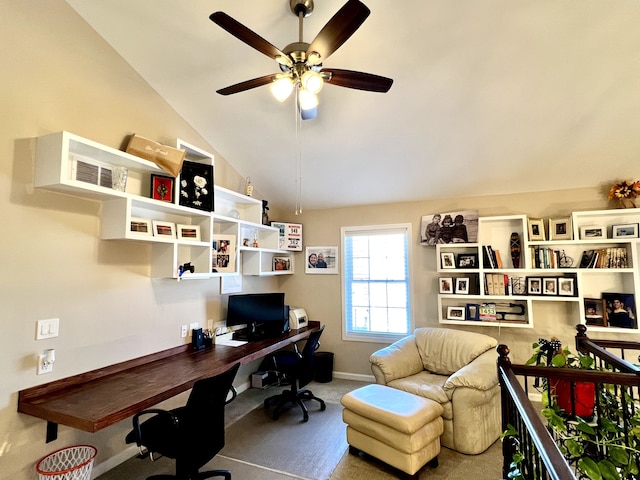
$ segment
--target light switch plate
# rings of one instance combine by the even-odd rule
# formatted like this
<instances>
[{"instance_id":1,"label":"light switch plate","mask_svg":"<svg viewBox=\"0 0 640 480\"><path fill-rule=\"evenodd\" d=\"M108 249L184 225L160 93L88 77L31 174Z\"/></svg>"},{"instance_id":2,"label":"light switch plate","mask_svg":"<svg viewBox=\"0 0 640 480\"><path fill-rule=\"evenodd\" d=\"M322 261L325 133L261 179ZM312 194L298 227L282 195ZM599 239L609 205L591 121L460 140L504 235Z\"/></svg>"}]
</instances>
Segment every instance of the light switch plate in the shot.
<instances>
[{"instance_id":1,"label":"light switch plate","mask_svg":"<svg viewBox=\"0 0 640 480\"><path fill-rule=\"evenodd\" d=\"M49 319L38 320L36 323L36 340L58 337L59 333L59 318L53 318Z\"/></svg>"}]
</instances>

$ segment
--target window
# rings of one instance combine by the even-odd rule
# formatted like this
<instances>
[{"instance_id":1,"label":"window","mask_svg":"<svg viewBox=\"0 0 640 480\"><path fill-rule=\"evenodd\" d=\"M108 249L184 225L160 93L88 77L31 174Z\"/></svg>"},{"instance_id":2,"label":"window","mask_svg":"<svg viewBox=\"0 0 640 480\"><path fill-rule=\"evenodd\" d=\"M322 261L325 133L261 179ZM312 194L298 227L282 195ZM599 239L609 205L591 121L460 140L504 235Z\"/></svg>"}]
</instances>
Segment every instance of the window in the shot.
<instances>
[{"instance_id":1,"label":"window","mask_svg":"<svg viewBox=\"0 0 640 480\"><path fill-rule=\"evenodd\" d=\"M409 334L413 329L410 305L409 239L411 234L411 224L347 227L341 229L344 256L343 269L343 340L377 341L394 341Z\"/></svg>"}]
</instances>

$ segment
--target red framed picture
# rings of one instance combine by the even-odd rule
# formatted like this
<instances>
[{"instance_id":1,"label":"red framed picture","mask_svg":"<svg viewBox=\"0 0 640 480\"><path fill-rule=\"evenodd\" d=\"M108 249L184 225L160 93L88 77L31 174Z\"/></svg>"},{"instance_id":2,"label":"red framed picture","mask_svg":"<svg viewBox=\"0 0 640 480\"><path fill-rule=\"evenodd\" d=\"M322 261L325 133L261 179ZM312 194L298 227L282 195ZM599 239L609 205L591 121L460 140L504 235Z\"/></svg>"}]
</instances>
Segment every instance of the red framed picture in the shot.
<instances>
[{"instance_id":1,"label":"red framed picture","mask_svg":"<svg viewBox=\"0 0 640 480\"><path fill-rule=\"evenodd\" d=\"M151 191L150 195L152 199L158 200L166 202L173 203L174 187L174 178L165 176L152 174L151 177Z\"/></svg>"}]
</instances>

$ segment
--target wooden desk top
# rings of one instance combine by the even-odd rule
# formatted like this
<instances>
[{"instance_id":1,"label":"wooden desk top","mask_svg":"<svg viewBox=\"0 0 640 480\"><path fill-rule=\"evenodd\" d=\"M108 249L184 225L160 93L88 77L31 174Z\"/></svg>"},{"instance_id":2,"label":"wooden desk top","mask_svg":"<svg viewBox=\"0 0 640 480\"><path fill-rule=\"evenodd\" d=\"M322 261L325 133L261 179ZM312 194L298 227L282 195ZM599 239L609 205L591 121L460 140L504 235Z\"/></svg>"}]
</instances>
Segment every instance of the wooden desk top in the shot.
<instances>
[{"instance_id":1,"label":"wooden desk top","mask_svg":"<svg viewBox=\"0 0 640 480\"><path fill-rule=\"evenodd\" d=\"M23 390L19 392L18 411L46 420L51 423L61 424L93 433L191 388L197 380L221 373L237 362L244 364L265 356L294 342L304 339L320 326L319 322L309 322L309 326L280 336L252 342L236 347L217 345L197 351L191 350L191 345L185 345Z\"/></svg>"}]
</instances>

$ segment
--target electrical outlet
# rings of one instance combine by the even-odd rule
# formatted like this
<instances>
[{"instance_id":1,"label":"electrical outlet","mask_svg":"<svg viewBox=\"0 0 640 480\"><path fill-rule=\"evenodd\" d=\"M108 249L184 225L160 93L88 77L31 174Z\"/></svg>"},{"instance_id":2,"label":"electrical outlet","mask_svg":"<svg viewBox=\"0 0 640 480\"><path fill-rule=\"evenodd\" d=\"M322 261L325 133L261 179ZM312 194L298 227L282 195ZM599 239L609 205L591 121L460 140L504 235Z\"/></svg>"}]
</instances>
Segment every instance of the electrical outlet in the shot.
<instances>
[{"instance_id":1,"label":"electrical outlet","mask_svg":"<svg viewBox=\"0 0 640 480\"><path fill-rule=\"evenodd\" d=\"M182 325L181 328L181 337L183 338L187 337L188 329L187 325Z\"/></svg>"},{"instance_id":2,"label":"electrical outlet","mask_svg":"<svg viewBox=\"0 0 640 480\"><path fill-rule=\"evenodd\" d=\"M38 355L38 359L37 374L40 375L48 373L51 373L53 370L53 365L54 364L50 363L45 364L45 362L46 354L40 354L42 355Z\"/></svg>"}]
</instances>

